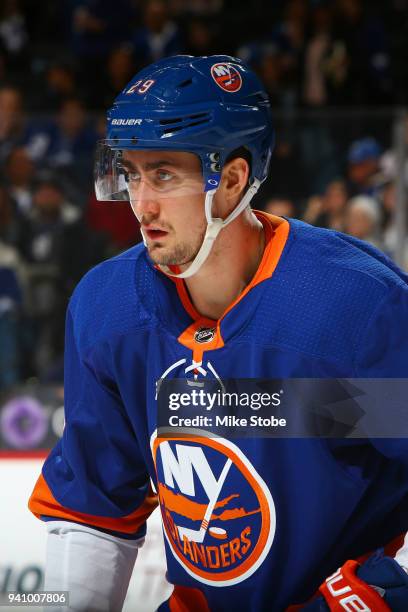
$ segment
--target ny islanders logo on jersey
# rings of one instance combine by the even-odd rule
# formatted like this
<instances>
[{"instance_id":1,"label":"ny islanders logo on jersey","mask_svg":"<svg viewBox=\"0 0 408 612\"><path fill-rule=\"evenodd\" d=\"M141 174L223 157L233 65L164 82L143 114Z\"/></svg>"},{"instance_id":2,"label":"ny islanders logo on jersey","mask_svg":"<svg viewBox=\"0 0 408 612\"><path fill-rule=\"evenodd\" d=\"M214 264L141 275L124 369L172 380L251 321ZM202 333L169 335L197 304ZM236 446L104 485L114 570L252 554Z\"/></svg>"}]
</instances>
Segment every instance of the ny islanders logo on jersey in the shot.
<instances>
[{"instance_id":1,"label":"ny islanders logo on jersey","mask_svg":"<svg viewBox=\"0 0 408 612\"><path fill-rule=\"evenodd\" d=\"M242 84L242 78L240 73L234 65L230 63L216 63L211 68L211 73L212 77L219 87L225 91L232 93L237 91L241 88Z\"/></svg>"},{"instance_id":2,"label":"ny islanders logo on jersey","mask_svg":"<svg viewBox=\"0 0 408 612\"><path fill-rule=\"evenodd\" d=\"M157 437L155 432L152 437L152 452L157 472L158 494L162 515L165 536L174 557L187 572L198 581L213 586L224 586L236 584L251 576L261 565L268 553L274 537L276 520L274 503L268 488L251 463L239 448L229 440L208 437L207 432L199 431L187 436L170 433L168 437Z\"/></svg>"}]
</instances>

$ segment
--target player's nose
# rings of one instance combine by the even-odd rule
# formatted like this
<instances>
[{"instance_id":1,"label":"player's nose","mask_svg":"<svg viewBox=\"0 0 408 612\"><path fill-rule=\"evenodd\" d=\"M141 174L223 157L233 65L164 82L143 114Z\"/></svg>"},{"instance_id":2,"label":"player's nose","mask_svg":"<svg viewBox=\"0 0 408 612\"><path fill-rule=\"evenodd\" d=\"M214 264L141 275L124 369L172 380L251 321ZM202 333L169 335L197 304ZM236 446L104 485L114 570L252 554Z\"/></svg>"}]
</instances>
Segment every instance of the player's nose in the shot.
<instances>
[{"instance_id":1,"label":"player's nose","mask_svg":"<svg viewBox=\"0 0 408 612\"><path fill-rule=\"evenodd\" d=\"M157 195L151 188L142 181L138 187L137 192L133 193L130 190L130 200L132 209L134 213L139 220L143 217L155 218L159 215L160 207Z\"/></svg>"}]
</instances>

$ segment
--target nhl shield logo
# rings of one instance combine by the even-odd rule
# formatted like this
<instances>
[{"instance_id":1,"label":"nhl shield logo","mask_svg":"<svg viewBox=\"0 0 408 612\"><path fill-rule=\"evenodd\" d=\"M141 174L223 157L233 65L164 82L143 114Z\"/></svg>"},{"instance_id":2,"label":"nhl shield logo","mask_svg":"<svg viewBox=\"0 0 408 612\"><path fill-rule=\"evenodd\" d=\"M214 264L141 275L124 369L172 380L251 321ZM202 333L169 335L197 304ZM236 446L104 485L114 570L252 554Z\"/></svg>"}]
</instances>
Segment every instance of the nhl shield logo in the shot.
<instances>
[{"instance_id":1,"label":"nhl shield logo","mask_svg":"<svg viewBox=\"0 0 408 612\"><path fill-rule=\"evenodd\" d=\"M158 492L165 536L174 557L187 573L202 583L217 587L233 585L245 580L259 568L268 554L274 538L276 524L275 507L270 491L254 467L240 449L229 440L208 437L207 432L198 430L192 435L152 436L152 451L157 474Z\"/></svg>"},{"instance_id":2,"label":"nhl shield logo","mask_svg":"<svg viewBox=\"0 0 408 612\"><path fill-rule=\"evenodd\" d=\"M212 77L219 87L225 91L232 93L237 91L241 88L242 84L242 78L240 73L234 65L230 63L216 63L211 68L211 73Z\"/></svg>"},{"instance_id":3,"label":"nhl shield logo","mask_svg":"<svg viewBox=\"0 0 408 612\"><path fill-rule=\"evenodd\" d=\"M194 340L199 343L207 343L212 341L215 335L215 329L213 328L200 328L194 335Z\"/></svg>"}]
</instances>

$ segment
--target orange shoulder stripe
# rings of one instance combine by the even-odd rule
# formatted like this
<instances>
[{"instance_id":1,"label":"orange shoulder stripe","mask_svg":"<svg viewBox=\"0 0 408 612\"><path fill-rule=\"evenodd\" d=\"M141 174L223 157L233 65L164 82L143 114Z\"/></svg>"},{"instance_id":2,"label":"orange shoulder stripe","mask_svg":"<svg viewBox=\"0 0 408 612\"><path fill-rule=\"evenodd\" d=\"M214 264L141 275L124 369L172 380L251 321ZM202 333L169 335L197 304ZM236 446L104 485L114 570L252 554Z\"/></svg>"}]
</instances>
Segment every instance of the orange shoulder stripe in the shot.
<instances>
[{"instance_id":1,"label":"orange shoulder stripe","mask_svg":"<svg viewBox=\"0 0 408 612\"><path fill-rule=\"evenodd\" d=\"M130 514L124 517L117 518L96 516L72 510L63 506L55 499L42 474L41 474L36 483L28 504L29 509L33 514L39 518L43 515L81 523L109 530L121 532L129 534L136 533L157 506L158 502L157 496L149 486L148 494L140 507Z\"/></svg>"}]
</instances>

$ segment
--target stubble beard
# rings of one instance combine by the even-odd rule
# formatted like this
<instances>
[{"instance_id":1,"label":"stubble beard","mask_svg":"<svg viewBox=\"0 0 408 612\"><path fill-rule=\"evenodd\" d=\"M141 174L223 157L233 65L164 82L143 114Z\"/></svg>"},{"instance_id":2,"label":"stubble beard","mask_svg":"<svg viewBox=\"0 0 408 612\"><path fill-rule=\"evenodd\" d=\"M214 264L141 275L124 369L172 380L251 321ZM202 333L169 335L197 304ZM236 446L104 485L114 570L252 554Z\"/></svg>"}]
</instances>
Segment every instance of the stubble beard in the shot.
<instances>
[{"instance_id":1,"label":"stubble beard","mask_svg":"<svg viewBox=\"0 0 408 612\"><path fill-rule=\"evenodd\" d=\"M204 230L197 239L192 243L180 243L180 242L173 247L166 247L158 242L154 242L146 248L148 248L149 255L155 264L168 266L170 265L177 266L186 265L193 261L201 247L205 234Z\"/></svg>"}]
</instances>

